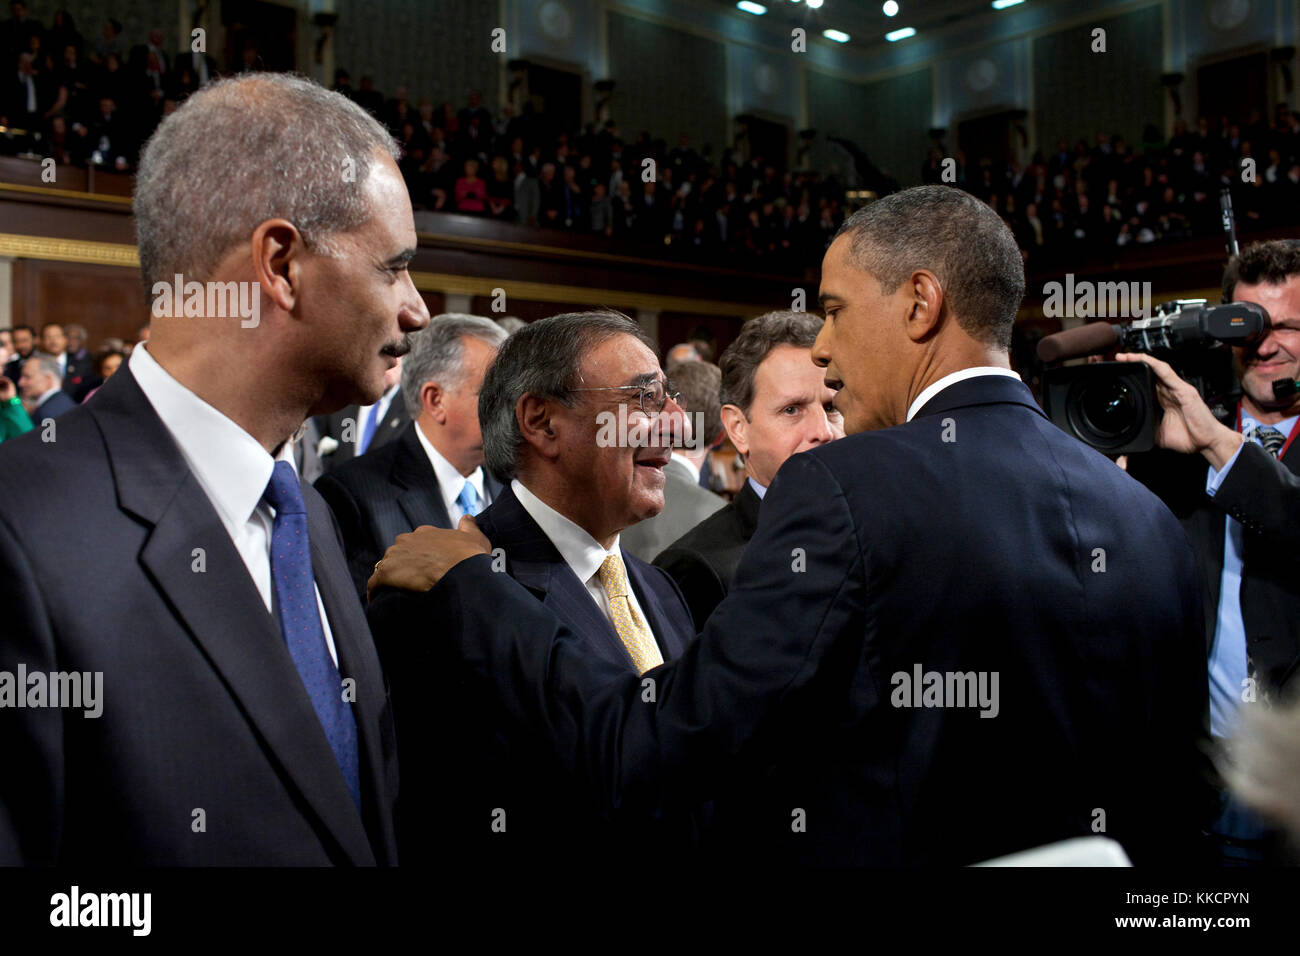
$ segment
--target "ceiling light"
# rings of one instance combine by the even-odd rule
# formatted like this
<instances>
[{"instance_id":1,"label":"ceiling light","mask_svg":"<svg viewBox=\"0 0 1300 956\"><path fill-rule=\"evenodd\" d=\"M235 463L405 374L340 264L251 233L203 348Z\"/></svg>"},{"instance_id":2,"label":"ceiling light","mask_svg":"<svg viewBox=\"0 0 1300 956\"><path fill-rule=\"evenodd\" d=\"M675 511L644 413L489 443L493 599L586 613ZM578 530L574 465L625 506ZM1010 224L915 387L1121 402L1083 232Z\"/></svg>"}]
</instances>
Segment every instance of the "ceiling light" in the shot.
<instances>
[{"instance_id":1,"label":"ceiling light","mask_svg":"<svg viewBox=\"0 0 1300 956\"><path fill-rule=\"evenodd\" d=\"M995 10L1000 10L1017 5L1024 2L1024 0L992 0L992 8Z\"/></svg>"},{"instance_id":2,"label":"ceiling light","mask_svg":"<svg viewBox=\"0 0 1300 956\"><path fill-rule=\"evenodd\" d=\"M807 4L810 9L820 9L823 5L823 0L807 0Z\"/></svg>"},{"instance_id":3,"label":"ceiling light","mask_svg":"<svg viewBox=\"0 0 1300 956\"><path fill-rule=\"evenodd\" d=\"M751 0L739 0L737 7L742 11L755 15L764 15L768 9L764 6Z\"/></svg>"},{"instance_id":4,"label":"ceiling light","mask_svg":"<svg viewBox=\"0 0 1300 956\"><path fill-rule=\"evenodd\" d=\"M844 43L848 42L850 38L849 35L841 31L833 29L828 29L823 31L823 36L835 42Z\"/></svg>"},{"instance_id":5,"label":"ceiling light","mask_svg":"<svg viewBox=\"0 0 1300 956\"><path fill-rule=\"evenodd\" d=\"M882 7L882 12L888 17L895 17L899 11L899 4L894 0L886 0Z\"/></svg>"},{"instance_id":6,"label":"ceiling light","mask_svg":"<svg viewBox=\"0 0 1300 956\"><path fill-rule=\"evenodd\" d=\"M885 35L885 39L890 42L895 42L915 36L917 31L911 27L906 27L890 32Z\"/></svg>"}]
</instances>

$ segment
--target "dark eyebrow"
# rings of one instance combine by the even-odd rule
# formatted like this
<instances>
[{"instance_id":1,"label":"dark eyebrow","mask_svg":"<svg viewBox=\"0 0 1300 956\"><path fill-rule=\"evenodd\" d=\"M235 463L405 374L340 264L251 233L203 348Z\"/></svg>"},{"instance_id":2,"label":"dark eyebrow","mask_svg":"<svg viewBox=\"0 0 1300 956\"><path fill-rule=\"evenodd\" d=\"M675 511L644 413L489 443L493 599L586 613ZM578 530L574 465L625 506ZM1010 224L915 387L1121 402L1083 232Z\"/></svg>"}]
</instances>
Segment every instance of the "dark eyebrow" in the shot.
<instances>
[{"instance_id":1,"label":"dark eyebrow","mask_svg":"<svg viewBox=\"0 0 1300 956\"><path fill-rule=\"evenodd\" d=\"M833 292L821 292L819 294L818 301L824 306L829 301L833 300L837 302L843 302L842 298Z\"/></svg>"},{"instance_id":2,"label":"dark eyebrow","mask_svg":"<svg viewBox=\"0 0 1300 956\"><path fill-rule=\"evenodd\" d=\"M391 267L406 266L413 259L417 252L417 248L407 248L391 257L384 263L385 267Z\"/></svg>"},{"instance_id":3,"label":"dark eyebrow","mask_svg":"<svg viewBox=\"0 0 1300 956\"><path fill-rule=\"evenodd\" d=\"M633 378L628 384L638 386L644 386L661 380L662 373L650 372L646 372Z\"/></svg>"}]
</instances>

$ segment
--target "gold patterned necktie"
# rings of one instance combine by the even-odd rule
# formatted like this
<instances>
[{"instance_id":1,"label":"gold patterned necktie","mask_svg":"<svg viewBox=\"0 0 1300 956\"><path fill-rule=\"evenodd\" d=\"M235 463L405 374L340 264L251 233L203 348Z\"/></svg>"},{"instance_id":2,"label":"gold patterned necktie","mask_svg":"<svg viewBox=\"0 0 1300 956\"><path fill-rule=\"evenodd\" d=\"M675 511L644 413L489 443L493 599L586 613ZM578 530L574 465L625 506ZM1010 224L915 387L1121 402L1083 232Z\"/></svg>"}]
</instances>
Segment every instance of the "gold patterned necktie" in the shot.
<instances>
[{"instance_id":1,"label":"gold patterned necktie","mask_svg":"<svg viewBox=\"0 0 1300 956\"><path fill-rule=\"evenodd\" d=\"M629 599L629 587L624 565L620 556L616 554L609 554L596 573L609 601L615 630L627 650L638 673L642 673L664 662L651 630L632 606Z\"/></svg>"}]
</instances>

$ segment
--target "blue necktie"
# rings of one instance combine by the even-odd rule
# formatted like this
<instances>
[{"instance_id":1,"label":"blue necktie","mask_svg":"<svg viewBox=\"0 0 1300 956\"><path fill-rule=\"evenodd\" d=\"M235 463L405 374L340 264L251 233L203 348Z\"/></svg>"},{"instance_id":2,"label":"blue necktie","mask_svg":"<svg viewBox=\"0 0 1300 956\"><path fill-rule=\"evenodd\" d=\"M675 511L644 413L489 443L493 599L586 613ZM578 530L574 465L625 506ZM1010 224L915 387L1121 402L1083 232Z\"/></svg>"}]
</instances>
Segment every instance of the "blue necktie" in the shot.
<instances>
[{"instance_id":1,"label":"blue necktie","mask_svg":"<svg viewBox=\"0 0 1300 956\"><path fill-rule=\"evenodd\" d=\"M463 515L468 514L475 517L480 512L479 496L471 483L467 480L456 500Z\"/></svg>"},{"instance_id":2,"label":"blue necktie","mask_svg":"<svg viewBox=\"0 0 1300 956\"><path fill-rule=\"evenodd\" d=\"M306 512L297 475L288 461L277 461L262 499L275 510L271 547L271 569L283 637L355 803L360 810L357 733L353 712L343 698L342 680L328 650L315 594Z\"/></svg>"},{"instance_id":3,"label":"blue necktie","mask_svg":"<svg viewBox=\"0 0 1300 956\"><path fill-rule=\"evenodd\" d=\"M380 402L376 402L369 410L363 428L357 451L358 455L363 454L367 449L377 429L379 417Z\"/></svg>"}]
</instances>

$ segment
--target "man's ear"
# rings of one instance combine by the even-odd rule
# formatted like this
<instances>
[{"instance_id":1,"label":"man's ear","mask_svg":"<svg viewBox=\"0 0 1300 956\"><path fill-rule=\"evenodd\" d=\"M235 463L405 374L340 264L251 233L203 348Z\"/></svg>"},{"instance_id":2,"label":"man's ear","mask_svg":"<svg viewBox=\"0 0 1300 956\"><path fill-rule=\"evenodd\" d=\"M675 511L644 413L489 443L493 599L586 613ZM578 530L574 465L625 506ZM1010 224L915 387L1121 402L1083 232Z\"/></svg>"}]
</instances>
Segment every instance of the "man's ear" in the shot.
<instances>
[{"instance_id":1,"label":"man's ear","mask_svg":"<svg viewBox=\"0 0 1300 956\"><path fill-rule=\"evenodd\" d=\"M420 389L420 396L421 408L431 416L440 425L446 424L447 412L444 402L445 393L436 381L427 381Z\"/></svg>"},{"instance_id":2,"label":"man's ear","mask_svg":"<svg viewBox=\"0 0 1300 956\"><path fill-rule=\"evenodd\" d=\"M269 219L258 225L251 236L251 249L254 277L262 294L267 296L275 307L286 312L292 312L301 296L301 290L305 244L297 228L284 219Z\"/></svg>"},{"instance_id":3,"label":"man's ear","mask_svg":"<svg viewBox=\"0 0 1300 956\"><path fill-rule=\"evenodd\" d=\"M524 440L546 459L553 460L558 457L560 440L556 433L555 424L553 420L554 403L550 400L526 392L518 401L515 408L516 419Z\"/></svg>"},{"instance_id":4,"label":"man's ear","mask_svg":"<svg viewBox=\"0 0 1300 956\"><path fill-rule=\"evenodd\" d=\"M913 342L921 342L938 332L943 309L944 295L942 286L936 276L928 270L921 269L914 272L907 282L910 290L908 301L909 309L906 321L906 333Z\"/></svg>"},{"instance_id":5,"label":"man's ear","mask_svg":"<svg viewBox=\"0 0 1300 956\"><path fill-rule=\"evenodd\" d=\"M748 454L747 428L749 424L742 411L736 405L726 404L721 407L721 418L725 432L737 450L742 456Z\"/></svg>"}]
</instances>

